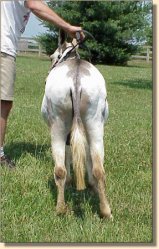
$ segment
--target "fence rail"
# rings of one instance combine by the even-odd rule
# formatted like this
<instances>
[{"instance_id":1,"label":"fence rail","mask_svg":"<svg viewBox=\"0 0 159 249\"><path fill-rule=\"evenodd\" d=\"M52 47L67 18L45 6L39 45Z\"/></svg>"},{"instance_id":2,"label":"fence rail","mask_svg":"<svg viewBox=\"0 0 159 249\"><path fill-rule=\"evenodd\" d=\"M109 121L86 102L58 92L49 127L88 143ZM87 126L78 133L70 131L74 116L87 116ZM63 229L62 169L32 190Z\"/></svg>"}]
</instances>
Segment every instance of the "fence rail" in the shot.
<instances>
[{"instance_id":1,"label":"fence rail","mask_svg":"<svg viewBox=\"0 0 159 249\"><path fill-rule=\"evenodd\" d=\"M130 57L133 59L137 59L146 60L146 62L150 62L148 61L152 60L152 54L153 56L152 50L152 46L142 46L140 50L141 50L139 54L133 55Z\"/></svg>"},{"instance_id":2,"label":"fence rail","mask_svg":"<svg viewBox=\"0 0 159 249\"><path fill-rule=\"evenodd\" d=\"M44 53L45 53L45 50L42 49L41 45L37 40L36 42L35 38L21 37L18 43L17 53L19 54L22 53L26 53L30 52L34 53L38 53L39 57Z\"/></svg>"},{"instance_id":3,"label":"fence rail","mask_svg":"<svg viewBox=\"0 0 159 249\"><path fill-rule=\"evenodd\" d=\"M41 44L33 38L23 37L21 37L19 43L18 42L18 47L17 52L20 53L27 53L29 52L38 53L39 57L43 54L45 54L46 51L42 49ZM152 60L152 46L141 46L141 51L137 54L131 56L131 59L142 60L146 60L146 62L150 62L148 61Z\"/></svg>"}]
</instances>

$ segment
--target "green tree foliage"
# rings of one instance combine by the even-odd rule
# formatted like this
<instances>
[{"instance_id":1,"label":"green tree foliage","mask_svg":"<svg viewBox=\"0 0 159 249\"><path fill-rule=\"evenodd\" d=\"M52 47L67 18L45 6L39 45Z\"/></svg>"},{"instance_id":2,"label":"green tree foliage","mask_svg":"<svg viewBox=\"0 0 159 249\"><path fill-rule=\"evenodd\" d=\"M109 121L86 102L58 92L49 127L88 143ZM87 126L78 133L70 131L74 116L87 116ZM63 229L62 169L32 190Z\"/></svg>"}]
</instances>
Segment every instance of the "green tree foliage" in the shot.
<instances>
[{"instance_id":1,"label":"green tree foliage","mask_svg":"<svg viewBox=\"0 0 159 249\"><path fill-rule=\"evenodd\" d=\"M152 3L149 1L80 1L51 1L47 4L67 21L73 25L79 25L92 34L96 39L85 42L91 53L91 60L95 63L120 64L125 64L129 59L131 54L137 52L137 42L147 41L147 33L150 38L151 28L151 20L150 22ZM42 23L49 29L50 33L40 37L40 39L45 47L48 54L50 54L56 49L55 43L57 44L58 29L54 26L46 22ZM86 51L81 55L88 58L88 52Z\"/></svg>"}]
</instances>

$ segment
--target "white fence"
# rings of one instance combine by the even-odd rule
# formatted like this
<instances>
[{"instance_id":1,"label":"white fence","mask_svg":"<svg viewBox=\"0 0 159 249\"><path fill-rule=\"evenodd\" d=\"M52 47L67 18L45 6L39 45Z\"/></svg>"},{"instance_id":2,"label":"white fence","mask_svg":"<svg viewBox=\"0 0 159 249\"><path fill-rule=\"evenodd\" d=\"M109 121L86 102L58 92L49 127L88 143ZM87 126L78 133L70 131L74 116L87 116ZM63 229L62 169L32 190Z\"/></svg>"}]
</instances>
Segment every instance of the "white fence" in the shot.
<instances>
[{"instance_id":1,"label":"white fence","mask_svg":"<svg viewBox=\"0 0 159 249\"><path fill-rule=\"evenodd\" d=\"M41 54L45 54L45 53L44 49L43 51L41 46L34 38L22 37L21 38L18 44L18 53L27 53L29 52L34 53L38 53L39 56L43 55ZM131 58L133 59L142 60L146 60L146 62L150 62L148 61L152 60L152 46L141 46L141 50L139 54L132 55Z\"/></svg>"},{"instance_id":2,"label":"white fence","mask_svg":"<svg viewBox=\"0 0 159 249\"><path fill-rule=\"evenodd\" d=\"M152 60L152 54L153 56L152 50L152 46L142 46L141 49L140 53L135 55L132 55L131 58L133 59L146 60L146 62L150 62L148 61Z\"/></svg>"},{"instance_id":3,"label":"white fence","mask_svg":"<svg viewBox=\"0 0 159 249\"><path fill-rule=\"evenodd\" d=\"M44 53L45 53L44 49L43 51L42 48L39 42L37 42L34 38L22 37L21 37L18 43L18 47L17 52L18 54L23 53L30 53L28 52L34 53L38 53L39 57L40 56Z\"/></svg>"}]
</instances>

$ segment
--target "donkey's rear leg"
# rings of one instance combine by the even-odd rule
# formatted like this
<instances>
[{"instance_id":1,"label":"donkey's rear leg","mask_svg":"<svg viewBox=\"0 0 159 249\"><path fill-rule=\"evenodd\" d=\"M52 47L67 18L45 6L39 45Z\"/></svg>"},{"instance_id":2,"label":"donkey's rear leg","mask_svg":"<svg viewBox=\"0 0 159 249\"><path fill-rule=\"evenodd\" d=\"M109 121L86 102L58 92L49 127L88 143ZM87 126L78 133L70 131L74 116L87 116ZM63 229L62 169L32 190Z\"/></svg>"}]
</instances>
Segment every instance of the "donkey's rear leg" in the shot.
<instances>
[{"instance_id":1,"label":"donkey's rear leg","mask_svg":"<svg viewBox=\"0 0 159 249\"><path fill-rule=\"evenodd\" d=\"M99 195L100 207L101 216L104 217L112 218L111 211L106 195L105 190L106 186L105 185L105 172L103 164L104 162L104 154L103 135L103 124L99 124L98 122L97 126L95 123L89 123L89 126L87 123L87 131L88 139L90 147L90 153L92 161L92 175L93 175L96 182L98 195Z\"/></svg>"},{"instance_id":2,"label":"donkey's rear leg","mask_svg":"<svg viewBox=\"0 0 159 249\"><path fill-rule=\"evenodd\" d=\"M65 152L65 162L67 173L66 180L66 184L69 185L71 184L72 180L70 169L71 164L72 162L72 158L70 145L67 145L66 143Z\"/></svg>"},{"instance_id":3,"label":"donkey's rear leg","mask_svg":"<svg viewBox=\"0 0 159 249\"><path fill-rule=\"evenodd\" d=\"M66 141L65 130L61 129L63 128L61 126L59 130L59 125L54 123L54 124L51 129L51 136L52 152L55 163L54 173L54 177L57 188L57 193L58 191L57 198L57 202L56 209L57 213L65 213L67 210L65 202L64 194L66 178L67 172L65 166L65 143Z\"/></svg>"},{"instance_id":4,"label":"donkey's rear leg","mask_svg":"<svg viewBox=\"0 0 159 249\"><path fill-rule=\"evenodd\" d=\"M88 185L91 190L96 194L98 193L97 188L97 184L96 180L93 175L92 170L92 161L90 153L90 150L88 146L87 145L86 151L87 155L86 164L88 179Z\"/></svg>"}]
</instances>

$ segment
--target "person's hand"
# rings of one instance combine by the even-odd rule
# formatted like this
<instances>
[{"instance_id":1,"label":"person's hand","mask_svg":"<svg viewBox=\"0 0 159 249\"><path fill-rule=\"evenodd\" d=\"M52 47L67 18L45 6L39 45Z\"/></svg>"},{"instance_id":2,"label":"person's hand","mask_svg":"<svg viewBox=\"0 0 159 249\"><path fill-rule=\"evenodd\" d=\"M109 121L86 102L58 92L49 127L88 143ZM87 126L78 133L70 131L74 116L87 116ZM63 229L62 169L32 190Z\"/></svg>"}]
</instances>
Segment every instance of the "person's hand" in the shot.
<instances>
[{"instance_id":1,"label":"person's hand","mask_svg":"<svg viewBox=\"0 0 159 249\"><path fill-rule=\"evenodd\" d=\"M76 38L77 39L76 35L77 31L80 35L80 39L78 40L83 41L85 37L85 36L83 32L82 33L82 28L81 27L73 26L70 25L68 30L66 30L66 31L71 38Z\"/></svg>"}]
</instances>

